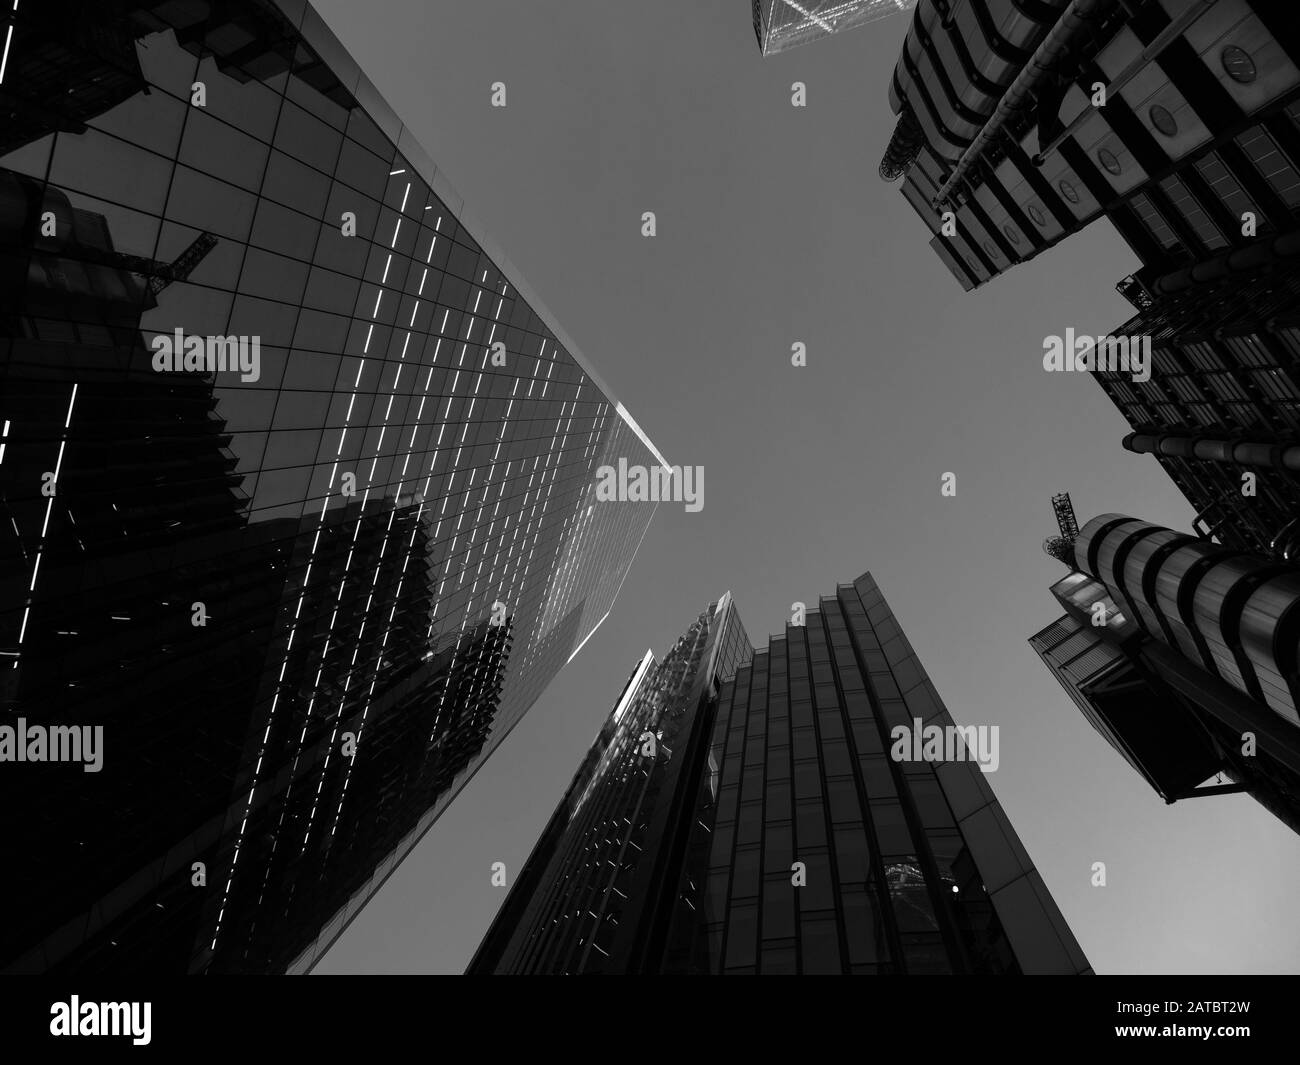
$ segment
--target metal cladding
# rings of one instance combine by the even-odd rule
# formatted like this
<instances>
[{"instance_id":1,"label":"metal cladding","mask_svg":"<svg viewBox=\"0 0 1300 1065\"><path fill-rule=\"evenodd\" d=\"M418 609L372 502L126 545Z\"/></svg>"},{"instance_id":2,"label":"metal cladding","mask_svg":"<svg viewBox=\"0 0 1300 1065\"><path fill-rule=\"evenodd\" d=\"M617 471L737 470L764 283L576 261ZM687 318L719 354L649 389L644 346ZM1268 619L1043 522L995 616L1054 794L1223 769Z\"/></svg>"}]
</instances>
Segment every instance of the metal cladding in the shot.
<instances>
[{"instance_id":1,"label":"metal cladding","mask_svg":"<svg viewBox=\"0 0 1300 1065\"><path fill-rule=\"evenodd\" d=\"M1285 234L1297 222L1292 170L1298 164L1296 98L1300 88L1300 39L1288 6L1256 0L1157 0L1136 6L1119 0L1055 0L1031 4L1008 0L972 3L924 0L918 5L888 93L892 107L902 118L879 170L886 181L904 177L902 192L934 235L930 244L964 288L975 288L1106 215L1148 269L1142 283L1183 271L1200 272L1204 260ZM1261 223L1255 228L1240 226L1246 210ZM905 135L913 122L924 143Z\"/></svg>"},{"instance_id":2,"label":"metal cladding","mask_svg":"<svg viewBox=\"0 0 1300 1065\"><path fill-rule=\"evenodd\" d=\"M1119 607L1133 610L1132 617L1150 638L1160 641L1292 723L1300 725L1297 703L1300 692L1296 655L1300 647L1300 577L1293 568L1239 552L1123 515L1105 514L1085 524L1076 545L1075 565L1104 584Z\"/></svg>"},{"instance_id":3,"label":"metal cladding","mask_svg":"<svg viewBox=\"0 0 1300 1065\"><path fill-rule=\"evenodd\" d=\"M1075 620L1087 624L1094 632L1103 628L1112 635L1118 645L1141 635L1142 631L1131 620L1132 612L1098 580L1078 571L1073 571L1050 587L1051 592ZM1099 615L1095 611L1099 604L1103 609Z\"/></svg>"},{"instance_id":4,"label":"metal cladding","mask_svg":"<svg viewBox=\"0 0 1300 1065\"><path fill-rule=\"evenodd\" d=\"M986 5L987 18L982 20L974 5L941 5L932 0L920 0L891 84L890 101L896 113L902 110L904 100L912 103L932 149L942 158L955 163L971 145L1022 68L1022 61L1015 57L1030 54L1049 33L1068 0L1054 0L1036 5L1032 16L1011 0L992 0ZM959 80L949 78L947 64L959 59L968 76ZM931 92L929 88L951 84L947 92Z\"/></svg>"},{"instance_id":5,"label":"metal cladding","mask_svg":"<svg viewBox=\"0 0 1300 1065\"><path fill-rule=\"evenodd\" d=\"M936 203L946 202L969 168L980 160L985 149L993 147L1016 116L1035 107L1040 96L1051 93L1057 66L1067 56L1078 41L1096 32L1098 21L1116 7L1118 0L1073 0L1041 42L999 101L996 109L960 158L935 196Z\"/></svg>"}]
</instances>

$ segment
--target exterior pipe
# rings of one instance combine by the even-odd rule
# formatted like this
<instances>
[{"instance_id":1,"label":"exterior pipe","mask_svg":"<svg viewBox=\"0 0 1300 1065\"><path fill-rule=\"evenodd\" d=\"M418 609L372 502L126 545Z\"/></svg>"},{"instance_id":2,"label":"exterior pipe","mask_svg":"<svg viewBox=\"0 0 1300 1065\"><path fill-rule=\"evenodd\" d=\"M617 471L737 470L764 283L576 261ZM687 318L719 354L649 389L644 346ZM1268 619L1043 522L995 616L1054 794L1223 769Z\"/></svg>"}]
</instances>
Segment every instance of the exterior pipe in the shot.
<instances>
[{"instance_id":1,"label":"exterior pipe","mask_svg":"<svg viewBox=\"0 0 1300 1065\"><path fill-rule=\"evenodd\" d=\"M1194 23L1202 17L1217 0L1200 0L1199 5L1188 9L1175 19L1113 80L1104 88L1105 100L1118 93ZM1093 113L1087 108L1074 119L1032 158L1035 166L1041 166L1047 155L1081 127Z\"/></svg>"},{"instance_id":2,"label":"exterior pipe","mask_svg":"<svg viewBox=\"0 0 1300 1065\"><path fill-rule=\"evenodd\" d=\"M1072 0L1003 96L994 112L955 165L951 173L938 190L932 202L936 208L949 199L953 190L969 168L980 158L984 150L1002 131L1009 120L1033 99L1033 92L1045 74L1068 48L1077 33L1097 19L1106 16L1116 5L1118 0Z\"/></svg>"},{"instance_id":3,"label":"exterior pipe","mask_svg":"<svg viewBox=\"0 0 1300 1065\"><path fill-rule=\"evenodd\" d=\"M1125 436L1121 445L1131 452L1208 460L1244 466L1270 467L1281 470L1300 471L1300 444L1237 441L1198 435L1167 433L1158 434L1133 432Z\"/></svg>"}]
</instances>

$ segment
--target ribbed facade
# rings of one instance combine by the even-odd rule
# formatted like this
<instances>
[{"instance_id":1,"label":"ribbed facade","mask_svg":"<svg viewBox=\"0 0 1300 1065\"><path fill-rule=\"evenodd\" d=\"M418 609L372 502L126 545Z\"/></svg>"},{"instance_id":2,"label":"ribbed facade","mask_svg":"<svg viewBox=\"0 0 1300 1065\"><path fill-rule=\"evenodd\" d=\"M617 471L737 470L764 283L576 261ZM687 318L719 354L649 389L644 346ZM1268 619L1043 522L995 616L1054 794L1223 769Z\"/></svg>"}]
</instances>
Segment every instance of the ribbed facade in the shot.
<instances>
[{"instance_id":1,"label":"ribbed facade","mask_svg":"<svg viewBox=\"0 0 1300 1065\"><path fill-rule=\"evenodd\" d=\"M903 193L933 234L932 246L965 289L973 288L1038 254L1101 216L1109 218L1142 261L1145 282L1272 233L1294 230L1300 198L1300 140L1296 99L1300 92L1300 34L1287 6L1255 0L1136 0L1048 0L1030 5L1010 0L920 0L891 84L890 101L901 122L919 124L926 137L908 170L891 164L886 177L904 174ZM1244 233L1243 213L1255 215L1255 230ZM954 214L955 232L943 232L946 211Z\"/></svg>"},{"instance_id":2,"label":"ribbed facade","mask_svg":"<svg viewBox=\"0 0 1300 1065\"><path fill-rule=\"evenodd\" d=\"M1149 637L1159 641L1261 704L1299 728L1300 675L1297 671L1297 654L1300 650L1300 571L1286 564L1269 562L1261 558L1120 515L1101 515L1084 526L1075 547L1076 566L1104 583L1120 610Z\"/></svg>"},{"instance_id":3,"label":"ribbed facade","mask_svg":"<svg viewBox=\"0 0 1300 1065\"><path fill-rule=\"evenodd\" d=\"M1296 567L1121 515L1106 514L1085 524L1073 545L1073 571L1050 589L1067 613L1029 641L1093 726L1167 802L1223 791L1246 791L1291 827L1300 832L1300 669L1300 573Z\"/></svg>"},{"instance_id":4,"label":"ribbed facade","mask_svg":"<svg viewBox=\"0 0 1300 1065\"><path fill-rule=\"evenodd\" d=\"M1291 4L1263 0L1089 0L920 0L889 93L900 122L881 163L882 177L902 181L902 192L931 231L931 245L965 289L978 287L1105 216L1142 264L1116 286L1137 311L1111 335L1151 343L1149 375L1099 368L1091 373L1134 430L1123 441L1131 451L1154 455L1193 507L1195 531L1226 546L1292 562L1300 560L1300 140L1300 25Z\"/></svg>"}]
</instances>

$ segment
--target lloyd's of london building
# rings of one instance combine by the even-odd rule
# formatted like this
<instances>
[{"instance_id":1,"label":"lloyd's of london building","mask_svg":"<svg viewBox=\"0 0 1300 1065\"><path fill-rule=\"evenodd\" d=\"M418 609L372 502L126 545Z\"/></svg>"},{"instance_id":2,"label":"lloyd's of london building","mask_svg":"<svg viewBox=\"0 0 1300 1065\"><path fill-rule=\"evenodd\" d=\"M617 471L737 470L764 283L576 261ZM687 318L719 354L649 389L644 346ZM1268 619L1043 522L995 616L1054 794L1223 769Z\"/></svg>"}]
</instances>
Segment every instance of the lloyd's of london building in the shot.
<instances>
[{"instance_id":1,"label":"lloyd's of london building","mask_svg":"<svg viewBox=\"0 0 1300 1065\"><path fill-rule=\"evenodd\" d=\"M1005 0L920 0L889 93L899 123L881 164L931 232L931 246L964 289L978 288L1105 216L1141 263L1116 286L1136 311L1112 336L1149 338L1153 360L1145 375L1099 369L1091 374L1132 427L1122 446L1155 457L1194 509L1193 536L1117 515L1103 515L1079 529L1071 511L1048 547L1072 572L1051 589L1066 613L1030 641L1087 717L1167 801L1245 790L1294 828L1300 824L1300 722L1297 716L1296 632L1300 551L1300 26L1294 3L1263 0L1051 0L1031 5Z\"/></svg>"},{"instance_id":2,"label":"lloyd's of london building","mask_svg":"<svg viewBox=\"0 0 1300 1065\"><path fill-rule=\"evenodd\" d=\"M1089 973L1089 964L969 750L933 757L911 757L919 745L898 743L899 731L949 733L953 722L869 573L829 595L760 651L753 650L729 593L701 614L660 661L649 651L638 663L470 965L470 974L514 973L815 974Z\"/></svg>"},{"instance_id":3,"label":"lloyd's of london building","mask_svg":"<svg viewBox=\"0 0 1300 1065\"><path fill-rule=\"evenodd\" d=\"M1104 514L1044 544L1071 571L1050 587L1064 615L1030 638L1030 644L1095 729L1166 802L1246 792L1294 831L1300 832L1300 574L1292 565L1122 515Z\"/></svg>"},{"instance_id":4,"label":"lloyd's of london building","mask_svg":"<svg viewBox=\"0 0 1300 1065\"><path fill-rule=\"evenodd\" d=\"M651 467L665 462L500 254L476 235L455 192L304 0L203 3L40 0L0 14L0 459L0 722L27 735L56 726L103 729L98 772L37 757L0 761L0 903L11 916L0 928L0 971L74 974L279 972L309 969L610 610L654 507L594 501L595 470L621 459Z\"/></svg>"},{"instance_id":5,"label":"lloyd's of london building","mask_svg":"<svg viewBox=\"0 0 1300 1065\"><path fill-rule=\"evenodd\" d=\"M979 287L1105 217L1141 262L1118 286L1137 312L1110 332L1117 337L1149 337L1154 353L1148 381L1125 372L1097 371L1092 375L1134 430L1122 442L1131 451L1154 455L1194 508L1197 532L1262 554L1289 550L1300 514L1300 133L1300 21L1290 0L1048 0L1030 5L1010 0L920 0L890 86L890 102L900 118L880 166L882 178L895 182L930 232L930 245L964 289ZM1254 474L1253 495L1242 494L1242 474Z\"/></svg>"}]
</instances>

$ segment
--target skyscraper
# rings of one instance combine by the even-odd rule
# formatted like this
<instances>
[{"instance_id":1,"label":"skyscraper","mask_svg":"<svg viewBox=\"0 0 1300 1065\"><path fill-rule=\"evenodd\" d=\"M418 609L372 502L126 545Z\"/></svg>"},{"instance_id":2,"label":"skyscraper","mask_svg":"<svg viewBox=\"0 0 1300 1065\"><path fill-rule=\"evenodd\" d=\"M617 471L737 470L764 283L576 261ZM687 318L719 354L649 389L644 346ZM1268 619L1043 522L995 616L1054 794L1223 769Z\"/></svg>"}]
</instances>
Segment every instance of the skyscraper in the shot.
<instances>
[{"instance_id":1,"label":"skyscraper","mask_svg":"<svg viewBox=\"0 0 1300 1065\"><path fill-rule=\"evenodd\" d=\"M699 616L659 662L649 650L640 660L523 870L472 967L481 971L505 967L527 971L609 972L642 970L662 948L662 918L674 885L668 870L675 868L702 770L717 775L707 748L708 725L722 680L752 658L752 648L729 593ZM515 932L521 922L537 933L525 944Z\"/></svg>"},{"instance_id":2,"label":"skyscraper","mask_svg":"<svg viewBox=\"0 0 1300 1065\"><path fill-rule=\"evenodd\" d=\"M1121 515L1105 513L1089 521L1076 535L1053 538L1047 546L1071 571L1050 588L1065 614L1029 639L1031 645L1096 730L1117 750L1166 802L1236 792L1247 792L1294 830L1300 832L1300 688L1297 652L1300 642L1300 571L1296 567Z\"/></svg>"},{"instance_id":3,"label":"skyscraper","mask_svg":"<svg viewBox=\"0 0 1300 1065\"><path fill-rule=\"evenodd\" d=\"M0 88L0 508L0 807L6 871L0 901L23 918L0 928L0 970L63 973L305 971L317 960L611 609L654 507L595 501L595 470L621 459L651 467L665 461L498 251L474 234L458 197L312 9L300 0L219 3L45 0L8 11Z\"/></svg>"},{"instance_id":4,"label":"skyscraper","mask_svg":"<svg viewBox=\"0 0 1300 1065\"><path fill-rule=\"evenodd\" d=\"M1116 332L1122 336L1151 338L1152 360L1150 379L1141 382L1122 372L1099 370L1092 375L1132 427L1121 443L1131 452L1153 455L1194 509L1196 531L1232 547L1295 562L1300 559L1300 277L1300 263L1281 257L1253 267L1226 268L1215 282L1200 285L1186 269L1156 283L1157 296Z\"/></svg>"},{"instance_id":5,"label":"skyscraper","mask_svg":"<svg viewBox=\"0 0 1300 1065\"><path fill-rule=\"evenodd\" d=\"M974 4L921 0L891 82L890 101L899 121L880 166L881 177L896 182L933 235L931 245L965 289L977 286L1047 249L1104 215L1143 262L1138 274L1124 283L1126 292L1151 292L1156 279L1292 230L1300 200L1300 36L1290 6L1262 0L1134 0L1055 0L1030 6L991 0L982 18Z\"/></svg>"},{"instance_id":6,"label":"skyscraper","mask_svg":"<svg viewBox=\"0 0 1300 1065\"><path fill-rule=\"evenodd\" d=\"M1088 963L984 778L998 761L996 734L969 727L958 732L869 573L791 622L752 658L728 595L699 617L659 665L648 652L633 674L470 965L470 973L1087 973Z\"/></svg>"},{"instance_id":7,"label":"skyscraper","mask_svg":"<svg viewBox=\"0 0 1300 1065\"><path fill-rule=\"evenodd\" d=\"M821 39L827 36L863 25L897 12L908 10L917 0L752 0L754 27L762 54L766 56Z\"/></svg>"},{"instance_id":8,"label":"skyscraper","mask_svg":"<svg viewBox=\"0 0 1300 1065\"><path fill-rule=\"evenodd\" d=\"M1056 1L1027 7L997 0L984 21L973 16L975 5L921 2L889 93L899 123L880 167L883 178L902 181L902 192L932 233L931 245L965 289L979 286L1105 216L1142 264L1116 285L1137 312L1111 335L1151 346L1151 365L1145 375L1099 366L1091 374L1132 427L1123 446L1155 457L1193 507L1197 531L1230 546L1292 560L1300 557L1300 291L1297 224L1300 207L1300 35L1292 5L1259 0Z\"/></svg>"}]
</instances>

